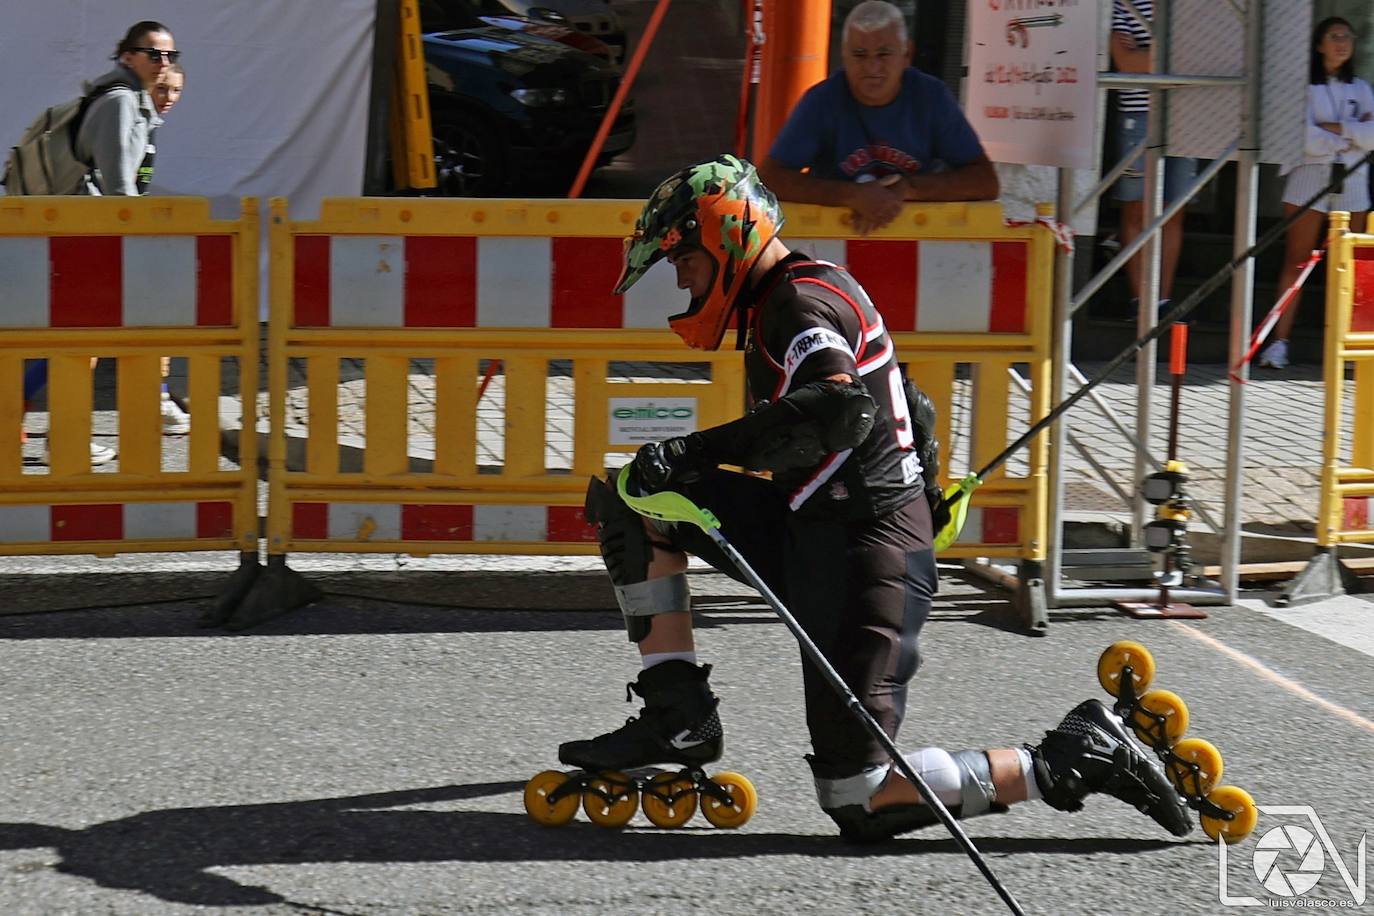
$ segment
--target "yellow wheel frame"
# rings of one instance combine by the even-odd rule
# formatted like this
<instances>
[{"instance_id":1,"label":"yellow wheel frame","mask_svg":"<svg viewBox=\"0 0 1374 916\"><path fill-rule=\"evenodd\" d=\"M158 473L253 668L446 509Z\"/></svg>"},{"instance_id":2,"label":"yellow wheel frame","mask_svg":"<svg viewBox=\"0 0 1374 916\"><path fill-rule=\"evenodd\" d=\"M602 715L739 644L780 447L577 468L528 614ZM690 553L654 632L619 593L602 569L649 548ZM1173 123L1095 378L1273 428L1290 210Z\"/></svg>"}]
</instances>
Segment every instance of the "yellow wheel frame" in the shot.
<instances>
[{"instance_id":1,"label":"yellow wheel frame","mask_svg":"<svg viewBox=\"0 0 1374 916\"><path fill-rule=\"evenodd\" d=\"M703 791L700 801L703 814L710 823L716 827L726 829L738 828L747 822L753 815L757 807L757 793L750 780L740 774L732 772L722 772L711 778L730 796L731 803L727 804Z\"/></svg>"},{"instance_id":2,"label":"yellow wheel frame","mask_svg":"<svg viewBox=\"0 0 1374 916\"><path fill-rule=\"evenodd\" d=\"M1138 707L1131 715L1131 724L1137 736L1148 745L1157 749L1162 737L1164 746L1174 746L1188 729L1189 715L1187 704L1176 693L1163 689L1151 689L1139 698ZM1156 717L1162 717L1161 723Z\"/></svg>"},{"instance_id":3,"label":"yellow wheel frame","mask_svg":"<svg viewBox=\"0 0 1374 916\"><path fill-rule=\"evenodd\" d=\"M641 806L646 818L654 825L661 828L677 828L687 823L697 811L698 802L694 783L691 779L675 773L665 772L654 776L642 793Z\"/></svg>"},{"instance_id":4,"label":"yellow wheel frame","mask_svg":"<svg viewBox=\"0 0 1374 916\"><path fill-rule=\"evenodd\" d=\"M1237 786L1223 784L1207 795L1207 801L1235 816L1230 820L1202 815L1200 819L1202 828L1207 836L1214 841L1220 836L1228 845L1240 842L1252 832L1258 820L1258 810L1250 794Z\"/></svg>"},{"instance_id":5,"label":"yellow wheel frame","mask_svg":"<svg viewBox=\"0 0 1374 916\"><path fill-rule=\"evenodd\" d=\"M1133 670L1132 679L1136 695L1142 693L1153 679L1155 672L1155 665L1151 653L1142 645L1133 641L1118 641L1109 646L1100 656L1097 668L1098 681L1108 694L1114 697L1119 697L1121 693L1120 680L1125 666L1130 665Z\"/></svg>"},{"instance_id":6,"label":"yellow wheel frame","mask_svg":"<svg viewBox=\"0 0 1374 916\"><path fill-rule=\"evenodd\" d=\"M1218 749L1210 742L1200 738L1186 738L1173 748L1167 768L1171 780L1182 794L1190 798L1205 796L1217 786L1224 771L1222 756ZM1198 770L1195 776L1189 764L1195 764Z\"/></svg>"},{"instance_id":7,"label":"yellow wheel frame","mask_svg":"<svg viewBox=\"0 0 1374 916\"><path fill-rule=\"evenodd\" d=\"M609 828L620 828L625 826L633 817L639 806L639 793L633 781L621 772L609 772L590 780L583 794L582 805L589 819L599 826Z\"/></svg>"},{"instance_id":8,"label":"yellow wheel frame","mask_svg":"<svg viewBox=\"0 0 1374 916\"><path fill-rule=\"evenodd\" d=\"M548 800L549 796L569 779L568 775L558 771L548 770L535 775L526 784L523 795L525 809L529 817L537 823L547 826L562 826L572 821L576 814L580 799L580 793L572 793L551 804Z\"/></svg>"}]
</instances>

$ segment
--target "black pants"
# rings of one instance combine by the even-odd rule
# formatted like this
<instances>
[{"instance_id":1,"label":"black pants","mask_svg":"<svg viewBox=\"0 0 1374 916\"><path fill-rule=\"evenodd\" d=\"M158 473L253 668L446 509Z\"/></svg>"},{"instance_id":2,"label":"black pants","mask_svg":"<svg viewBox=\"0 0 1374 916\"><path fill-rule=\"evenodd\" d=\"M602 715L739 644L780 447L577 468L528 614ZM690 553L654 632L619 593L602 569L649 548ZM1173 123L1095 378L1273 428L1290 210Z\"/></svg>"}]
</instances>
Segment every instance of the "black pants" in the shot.
<instances>
[{"instance_id":1,"label":"black pants","mask_svg":"<svg viewBox=\"0 0 1374 916\"><path fill-rule=\"evenodd\" d=\"M918 634L929 615L937 584L929 506L919 494L904 506L882 517L854 522L806 520L789 511L782 493L767 480L719 471L683 488L686 494L721 520L721 532L790 610L843 679L888 735L895 739L905 712L907 685L919 666ZM833 779L851 775L888 758L880 745L803 654L803 666L807 722L819 772ZM671 538L674 546L694 554L735 579L744 580L711 539L694 526L678 525Z\"/></svg>"}]
</instances>

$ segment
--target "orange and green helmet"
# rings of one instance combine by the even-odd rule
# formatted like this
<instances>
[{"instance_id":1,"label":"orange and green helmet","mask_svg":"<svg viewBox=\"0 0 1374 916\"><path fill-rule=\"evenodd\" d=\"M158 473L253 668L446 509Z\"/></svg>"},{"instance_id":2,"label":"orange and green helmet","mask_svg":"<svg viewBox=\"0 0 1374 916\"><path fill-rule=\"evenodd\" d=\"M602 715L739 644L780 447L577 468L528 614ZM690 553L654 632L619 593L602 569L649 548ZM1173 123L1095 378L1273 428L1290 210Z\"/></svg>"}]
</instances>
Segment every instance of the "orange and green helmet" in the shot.
<instances>
[{"instance_id":1,"label":"orange and green helmet","mask_svg":"<svg viewBox=\"0 0 1374 916\"><path fill-rule=\"evenodd\" d=\"M660 184L648 200L636 222L633 235L625 241L624 268L614 291L624 293L654 265L675 249L691 247L704 251L714 262L714 275L709 291L702 297L693 297L686 311L669 317L669 325L691 348L717 350L751 269L785 221L776 198L759 179L753 164L732 155L724 155L680 170Z\"/></svg>"}]
</instances>

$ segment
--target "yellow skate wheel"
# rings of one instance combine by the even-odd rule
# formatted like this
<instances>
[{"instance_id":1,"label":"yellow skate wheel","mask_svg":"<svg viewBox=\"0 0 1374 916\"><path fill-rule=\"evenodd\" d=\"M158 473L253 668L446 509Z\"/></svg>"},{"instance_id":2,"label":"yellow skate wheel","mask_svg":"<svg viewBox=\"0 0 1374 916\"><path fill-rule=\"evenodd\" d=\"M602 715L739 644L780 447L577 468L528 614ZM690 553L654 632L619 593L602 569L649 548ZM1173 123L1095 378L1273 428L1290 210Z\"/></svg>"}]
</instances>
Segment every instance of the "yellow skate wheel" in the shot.
<instances>
[{"instance_id":1,"label":"yellow skate wheel","mask_svg":"<svg viewBox=\"0 0 1374 916\"><path fill-rule=\"evenodd\" d=\"M568 775L559 771L549 770L535 775L526 784L523 795L525 809L529 817L537 823L547 826L562 826L570 822L575 816L580 799L580 793L571 793L551 803L548 799L551 794L569 780Z\"/></svg>"},{"instance_id":2,"label":"yellow skate wheel","mask_svg":"<svg viewBox=\"0 0 1374 916\"><path fill-rule=\"evenodd\" d=\"M696 812L698 804L695 786L691 779L675 773L659 773L652 778L642 794L641 804L644 814L651 823L662 828L677 828L687 823Z\"/></svg>"},{"instance_id":3,"label":"yellow skate wheel","mask_svg":"<svg viewBox=\"0 0 1374 916\"><path fill-rule=\"evenodd\" d=\"M1179 742L1172 750L1167 766L1167 770L1171 780L1182 794L1190 798L1204 797L1217 786L1224 771L1222 756L1218 749L1210 742L1200 738L1188 738Z\"/></svg>"},{"instance_id":4,"label":"yellow skate wheel","mask_svg":"<svg viewBox=\"0 0 1374 916\"><path fill-rule=\"evenodd\" d=\"M1231 820L1202 815L1199 820L1205 833L1213 842L1220 837L1229 845L1240 842L1252 832L1258 820L1258 810L1250 794L1237 786L1223 784L1207 795L1207 800L1218 807L1234 815Z\"/></svg>"},{"instance_id":5,"label":"yellow skate wheel","mask_svg":"<svg viewBox=\"0 0 1374 916\"><path fill-rule=\"evenodd\" d=\"M1121 695L1121 679L1127 666L1132 667L1132 679L1136 696L1144 691L1154 677L1155 665L1151 653L1142 645L1133 641L1118 641L1109 646L1100 656L1097 669L1099 683L1110 696L1117 697Z\"/></svg>"},{"instance_id":6,"label":"yellow skate wheel","mask_svg":"<svg viewBox=\"0 0 1374 916\"><path fill-rule=\"evenodd\" d=\"M732 772L723 772L712 777L712 781L721 787L730 798L729 804L703 791L700 801L703 814L710 823L716 827L726 829L738 828L747 822L753 815L757 807L757 793L750 780L740 774Z\"/></svg>"},{"instance_id":7,"label":"yellow skate wheel","mask_svg":"<svg viewBox=\"0 0 1374 916\"><path fill-rule=\"evenodd\" d=\"M1189 724L1189 713L1185 702L1174 692L1163 689L1151 689L1141 696L1137 708L1131 713L1131 724L1137 736L1148 745L1158 750L1161 745L1168 747L1175 745L1186 731Z\"/></svg>"},{"instance_id":8,"label":"yellow skate wheel","mask_svg":"<svg viewBox=\"0 0 1374 916\"><path fill-rule=\"evenodd\" d=\"M639 806L639 793L633 781L621 772L609 772L590 780L583 794L583 808L590 820L599 826L610 828L623 828L633 817Z\"/></svg>"}]
</instances>

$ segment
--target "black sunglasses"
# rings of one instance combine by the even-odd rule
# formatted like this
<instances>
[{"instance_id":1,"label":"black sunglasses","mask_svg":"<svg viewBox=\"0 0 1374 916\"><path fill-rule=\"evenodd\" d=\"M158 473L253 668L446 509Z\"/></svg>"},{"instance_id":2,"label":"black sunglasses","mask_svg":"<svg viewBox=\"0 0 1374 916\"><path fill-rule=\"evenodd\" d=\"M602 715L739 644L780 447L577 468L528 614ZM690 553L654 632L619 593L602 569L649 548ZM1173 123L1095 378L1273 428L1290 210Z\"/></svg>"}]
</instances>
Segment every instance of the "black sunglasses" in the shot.
<instances>
[{"instance_id":1,"label":"black sunglasses","mask_svg":"<svg viewBox=\"0 0 1374 916\"><path fill-rule=\"evenodd\" d=\"M148 47L136 47L128 49L131 51L144 53L149 60L155 63L165 59L170 64L176 64L182 52L175 50L165 51L160 49Z\"/></svg>"}]
</instances>

